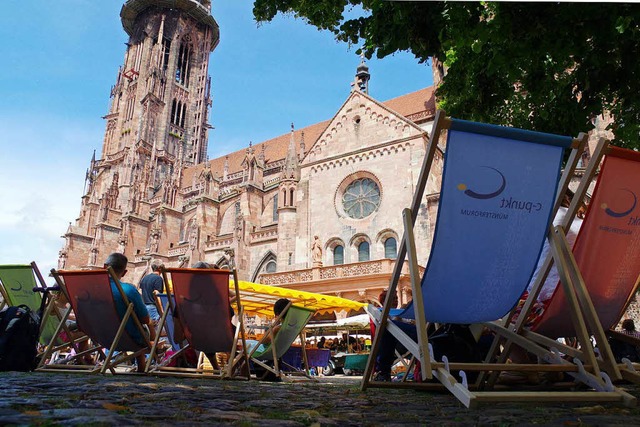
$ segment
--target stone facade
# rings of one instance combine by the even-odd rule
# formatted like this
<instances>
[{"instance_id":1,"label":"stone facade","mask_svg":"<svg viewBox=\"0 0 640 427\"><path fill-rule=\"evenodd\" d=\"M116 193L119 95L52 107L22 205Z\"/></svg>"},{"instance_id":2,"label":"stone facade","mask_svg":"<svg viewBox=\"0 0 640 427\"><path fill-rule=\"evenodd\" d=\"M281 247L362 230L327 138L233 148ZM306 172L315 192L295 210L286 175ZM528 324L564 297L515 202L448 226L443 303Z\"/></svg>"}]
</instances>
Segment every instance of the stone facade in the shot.
<instances>
[{"instance_id":1,"label":"stone facade","mask_svg":"<svg viewBox=\"0 0 640 427\"><path fill-rule=\"evenodd\" d=\"M121 11L124 30L131 36L113 88L100 159L91 158L79 217L68 227L59 260L59 268L90 268L100 266L109 253L116 251L126 254L131 262L127 279L135 283L149 271L151 259L160 259L168 266L188 266L201 259L220 267L236 266L241 279L328 292L362 301L374 301L387 284L402 231L401 208L410 205L423 158L428 134L435 111L433 88L428 88L381 103L367 94L369 73L364 61L358 66L350 94L332 119L285 134L211 161L206 160L210 80L208 76L209 53L216 47L219 35L208 1L179 0L172 9L153 0L128 0ZM432 177L417 221L416 236L428 243L433 230L442 157L438 151ZM313 286L283 278L281 274L317 279ZM422 265L428 256L427 245L422 245L419 254ZM405 286L402 300L411 297Z\"/></svg>"},{"instance_id":2,"label":"stone facade","mask_svg":"<svg viewBox=\"0 0 640 427\"><path fill-rule=\"evenodd\" d=\"M100 159L91 158L79 217L67 229L58 268L97 268L109 253L116 251L126 254L130 261L128 280L134 283L149 272L151 259L161 260L168 266L188 266L202 259L219 267L235 267L241 279L336 295L364 302L377 302L379 292L388 286L403 231L401 210L411 205L435 111L434 89L430 87L381 103L367 93L369 74L364 60L357 69L351 92L332 118L298 130L292 126L290 132L210 161L206 160L210 81L208 75L209 55L218 43L218 27L210 13L209 1L177 0L171 10L158 0L128 0L121 11L123 26L131 38L112 93ZM443 160L441 149L437 151L415 226L419 263L425 266L435 225ZM399 298L401 304L412 298L406 270L400 279ZM603 132L598 130L591 135L590 147ZM608 119L601 116L599 129L604 129ZM586 153L583 165L590 159Z\"/></svg>"}]
</instances>

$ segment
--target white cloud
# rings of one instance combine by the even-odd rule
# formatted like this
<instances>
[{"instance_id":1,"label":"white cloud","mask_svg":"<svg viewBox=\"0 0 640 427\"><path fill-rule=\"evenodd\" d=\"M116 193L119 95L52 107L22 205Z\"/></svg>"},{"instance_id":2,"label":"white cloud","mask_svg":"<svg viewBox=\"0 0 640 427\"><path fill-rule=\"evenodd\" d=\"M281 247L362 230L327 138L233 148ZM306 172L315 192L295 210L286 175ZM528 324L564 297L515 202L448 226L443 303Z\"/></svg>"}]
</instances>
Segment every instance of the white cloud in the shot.
<instances>
[{"instance_id":1,"label":"white cloud","mask_svg":"<svg viewBox=\"0 0 640 427\"><path fill-rule=\"evenodd\" d=\"M57 117L42 117L36 120L37 127L22 117L5 117L0 120L6 138L0 144L3 155L0 159L0 199L2 203L0 211L0 264L37 262L43 272L57 265L58 252L65 242L60 237L66 230L69 222L74 220L79 213L84 174L93 148L102 140L92 124L73 122Z\"/></svg>"}]
</instances>

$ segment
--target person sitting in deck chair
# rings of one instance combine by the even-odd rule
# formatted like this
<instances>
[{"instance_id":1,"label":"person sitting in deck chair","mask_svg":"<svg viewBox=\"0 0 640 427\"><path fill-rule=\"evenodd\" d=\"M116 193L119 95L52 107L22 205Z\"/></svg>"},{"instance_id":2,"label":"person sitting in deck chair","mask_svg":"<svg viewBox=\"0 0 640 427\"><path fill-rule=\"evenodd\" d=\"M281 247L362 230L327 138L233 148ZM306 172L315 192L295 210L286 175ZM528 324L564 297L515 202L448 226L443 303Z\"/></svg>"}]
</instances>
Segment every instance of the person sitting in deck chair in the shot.
<instances>
[{"instance_id":1,"label":"person sitting in deck chair","mask_svg":"<svg viewBox=\"0 0 640 427\"><path fill-rule=\"evenodd\" d=\"M451 362L480 362L489 349L491 341L484 335L476 339L468 325L448 324L443 324L437 329L429 327L427 333L434 352L435 359L440 360L445 353ZM396 357L396 351L400 354L407 353L406 349L387 329L383 334L380 344L380 348L376 360L374 381L391 382L391 369ZM417 341L417 333L415 320L396 317L392 315L391 320L409 336ZM387 292L385 288L379 296L379 302L384 303ZM397 307L398 302L397 295L393 295L391 309ZM419 361L416 368L416 373L419 372ZM420 375L413 375L417 379Z\"/></svg>"},{"instance_id":2,"label":"person sitting in deck chair","mask_svg":"<svg viewBox=\"0 0 640 427\"><path fill-rule=\"evenodd\" d=\"M262 342L255 351L259 353L263 352L272 341L272 340L277 334L281 327L282 321L286 314L286 308L290 305L291 301L286 298L281 298L274 303L273 310L276 317L280 316L278 324L274 325L272 329L272 333L265 337ZM257 378L268 381L281 381L280 378L271 372L255 364L254 368ZM250 353L258 342L251 340L247 342L248 350ZM280 361L279 365L281 365Z\"/></svg>"},{"instance_id":3,"label":"person sitting in deck chair","mask_svg":"<svg viewBox=\"0 0 640 427\"><path fill-rule=\"evenodd\" d=\"M121 281L122 277L126 274L128 261L127 257L120 253L113 253L104 261L104 268L111 267L115 275L120 282L123 290L126 296L133 305L134 311L142 324L147 326L149 335L149 339L152 343L156 338L156 332L152 321L140 294L132 284L126 283ZM111 289L119 316L123 318L127 310L121 295L113 279L110 279ZM146 345L135 324L133 319L129 319L126 325L126 329L131 338L141 345ZM145 355L141 354L136 359L138 372L144 372L145 364Z\"/></svg>"},{"instance_id":4,"label":"person sitting in deck chair","mask_svg":"<svg viewBox=\"0 0 640 427\"><path fill-rule=\"evenodd\" d=\"M552 297L559 282L560 278L557 267L553 265L538 296L536 301L532 307L525 323L525 328L530 328L539 321L549 301ZM527 289L521 297L511 321L514 322L520 314L521 309L528 296L529 292L533 286L550 251L549 241L545 240L536 268L527 288ZM566 232L567 242L572 249L582 224L586 208L583 203L578 210L576 215L570 227ZM569 188L553 221L554 226L562 224L567 213L573 197L573 193Z\"/></svg>"}]
</instances>

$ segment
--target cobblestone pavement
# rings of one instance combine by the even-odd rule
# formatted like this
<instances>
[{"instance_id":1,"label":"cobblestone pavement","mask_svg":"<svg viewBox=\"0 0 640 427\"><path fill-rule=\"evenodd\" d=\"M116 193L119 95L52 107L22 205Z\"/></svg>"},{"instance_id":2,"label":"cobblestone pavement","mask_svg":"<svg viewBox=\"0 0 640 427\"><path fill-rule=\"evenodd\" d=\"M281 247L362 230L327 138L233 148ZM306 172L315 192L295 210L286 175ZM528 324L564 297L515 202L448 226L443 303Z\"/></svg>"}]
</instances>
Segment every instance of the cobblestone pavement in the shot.
<instances>
[{"instance_id":1,"label":"cobblestone pavement","mask_svg":"<svg viewBox=\"0 0 640 427\"><path fill-rule=\"evenodd\" d=\"M222 381L207 379L162 378L129 375L111 376L53 373L0 373L0 425L155 425L188 426L196 424L215 425L260 426L336 425L340 426L379 425L557 425L572 426L595 425L640 425L640 408L624 408L606 404L600 405L578 404L571 405L553 404L539 405L507 404L488 405L475 410L465 409L452 395L393 389L372 389L360 392L358 377L323 377L319 382L271 383L252 381ZM639 396L640 388L634 388L631 393Z\"/></svg>"}]
</instances>

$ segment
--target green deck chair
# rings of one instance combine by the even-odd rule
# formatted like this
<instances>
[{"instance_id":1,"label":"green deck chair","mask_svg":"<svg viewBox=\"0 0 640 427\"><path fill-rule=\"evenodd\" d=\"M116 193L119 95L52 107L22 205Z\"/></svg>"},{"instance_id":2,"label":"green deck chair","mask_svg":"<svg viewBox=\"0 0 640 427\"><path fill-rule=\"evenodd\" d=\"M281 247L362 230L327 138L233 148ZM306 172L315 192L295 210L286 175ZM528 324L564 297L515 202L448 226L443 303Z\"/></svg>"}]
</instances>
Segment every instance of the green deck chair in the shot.
<instances>
[{"instance_id":1,"label":"green deck chair","mask_svg":"<svg viewBox=\"0 0 640 427\"><path fill-rule=\"evenodd\" d=\"M300 336L302 345L302 352L305 369L305 376L309 377L306 353L304 349L304 338L302 334L307 323L315 313L315 310L303 307L290 305L283 311L284 315L280 328L271 342L262 349L260 348L267 336L271 334L282 314L275 319L273 324L265 334L263 338L252 350L249 356L252 362L271 372L282 379L278 360L284 355L294 342L296 338ZM267 362L273 362L273 367L266 363Z\"/></svg>"},{"instance_id":2,"label":"green deck chair","mask_svg":"<svg viewBox=\"0 0 640 427\"><path fill-rule=\"evenodd\" d=\"M30 264L20 265L0 265L0 290L6 303L12 306L25 305L35 312L39 311L42 300L42 293L34 291L35 288L47 288L35 263ZM39 341L42 345L47 345L53 337L59 322L57 316L57 312L51 301L45 311L43 320L41 327ZM61 344L61 342L56 342L56 345Z\"/></svg>"}]
</instances>

